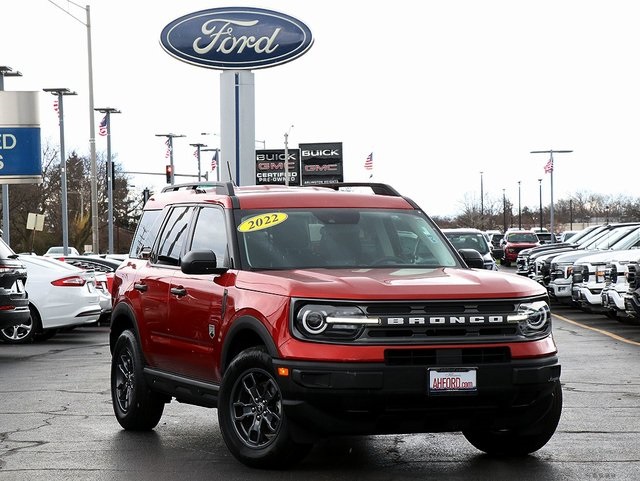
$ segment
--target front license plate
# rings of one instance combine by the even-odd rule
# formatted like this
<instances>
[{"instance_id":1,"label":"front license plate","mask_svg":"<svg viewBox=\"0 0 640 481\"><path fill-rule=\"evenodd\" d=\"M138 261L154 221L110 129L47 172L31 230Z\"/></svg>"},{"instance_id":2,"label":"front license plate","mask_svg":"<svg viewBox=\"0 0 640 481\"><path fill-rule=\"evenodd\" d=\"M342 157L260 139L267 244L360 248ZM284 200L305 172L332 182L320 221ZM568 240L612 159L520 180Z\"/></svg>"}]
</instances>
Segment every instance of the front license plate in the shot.
<instances>
[{"instance_id":1,"label":"front license plate","mask_svg":"<svg viewBox=\"0 0 640 481\"><path fill-rule=\"evenodd\" d=\"M451 368L447 369L429 369L429 388L428 390L430 394L441 393L464 392L475 392L477 389L477 374L476 369L468 368Z\"/></svg>"}]
</instances>

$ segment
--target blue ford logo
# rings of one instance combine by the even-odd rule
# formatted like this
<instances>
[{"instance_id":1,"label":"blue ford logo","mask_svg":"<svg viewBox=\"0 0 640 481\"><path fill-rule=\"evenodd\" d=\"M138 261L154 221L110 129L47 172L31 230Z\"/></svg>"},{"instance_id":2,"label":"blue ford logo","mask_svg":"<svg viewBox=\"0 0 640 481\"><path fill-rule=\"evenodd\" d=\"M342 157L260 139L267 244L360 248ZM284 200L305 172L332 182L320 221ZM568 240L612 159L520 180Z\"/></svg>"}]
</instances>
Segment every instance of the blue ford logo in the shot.
<instances>
[{"instance_id":1,"label":"blue ford logo","mask_svg":"<svg viewBox=\"0 0 640 481\"><path fill-rule=\"evenodd\" d=\"M269 67L290 61L302 55L311 47L313 40L310 29L302 22L288 15L269 10L246 7L227 7L199 11L181 17L168 24L162 31L160 40L162 46L170 55L189 63L212 69L255 69Z\"/></svg>"}]
</instances>

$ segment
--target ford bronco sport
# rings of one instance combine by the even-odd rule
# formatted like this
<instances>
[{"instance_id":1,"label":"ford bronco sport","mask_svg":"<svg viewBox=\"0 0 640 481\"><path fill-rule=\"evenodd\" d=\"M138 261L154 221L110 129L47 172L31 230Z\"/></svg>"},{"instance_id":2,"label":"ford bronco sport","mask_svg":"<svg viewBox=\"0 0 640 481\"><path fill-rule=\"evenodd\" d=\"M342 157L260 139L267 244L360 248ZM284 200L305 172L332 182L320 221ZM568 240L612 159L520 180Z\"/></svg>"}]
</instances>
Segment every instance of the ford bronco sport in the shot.
<instances>
[{"instance_id":1,"label":"ford bronco sport","mask_svg":"<svg viewBox=\"0 0 640 481\"><path fill-rule=\"evenodd\" d=\"M474 249L456 251L430 218L412 201L385 184L353 184L307 187L257 186L236 187L230 183L175 185L147 200L127 259L115 273L110 344L112 354L111 389L115 417L125 430L153 430L170 400L216 408L222 436L231 453L241 462L252 467L285 467L302 459L318 438L334 435L409 433L459 431L478 449L494 455L523 455L541 449L555 432L562 410L559 360L551 329L551 315L546 290L529 278L482 269L482 260Z\"/></svg>"}]
</instances>

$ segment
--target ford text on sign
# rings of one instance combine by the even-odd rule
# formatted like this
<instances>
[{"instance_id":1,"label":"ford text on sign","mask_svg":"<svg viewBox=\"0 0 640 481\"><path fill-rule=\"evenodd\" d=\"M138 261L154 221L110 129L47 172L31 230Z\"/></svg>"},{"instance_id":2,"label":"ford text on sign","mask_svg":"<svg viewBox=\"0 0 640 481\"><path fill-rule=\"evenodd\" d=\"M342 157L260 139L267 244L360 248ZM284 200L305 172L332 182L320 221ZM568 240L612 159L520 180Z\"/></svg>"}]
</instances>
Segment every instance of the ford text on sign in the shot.
<instances>
[{"instance_id":1,"label":"ford text on sign","mask_svg":"<svg viewBox=\"0 0 640 481\"><path fill-rule=\"evenodd\" d=\"M254 69L270 67L290 61L304 54L314 44L311 32L304 23L288 15L269 10L246 7L227 7L200 11L189 14L172 21L162 30L160 42L163 48L171 55L183 61L207 68L220 69Z\"/></svg>"}]
</instances>

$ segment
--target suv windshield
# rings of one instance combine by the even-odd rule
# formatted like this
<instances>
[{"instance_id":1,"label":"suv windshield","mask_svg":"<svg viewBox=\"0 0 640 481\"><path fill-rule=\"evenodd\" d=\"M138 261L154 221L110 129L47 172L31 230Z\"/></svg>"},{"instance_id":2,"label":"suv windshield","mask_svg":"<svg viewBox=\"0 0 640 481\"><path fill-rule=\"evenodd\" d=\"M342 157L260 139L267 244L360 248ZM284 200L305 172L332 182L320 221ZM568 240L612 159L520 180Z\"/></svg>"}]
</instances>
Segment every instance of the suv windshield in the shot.
<instances>
[{"instance_id":1,"label":"suv windshield","mask_svg":"<svg viewBox=\"0 0 640 481\"><path fill-rule=\"evenodd\" d=\"M538 236L534 233L527 233L520 232L516 233L507 233L507 242L514 243L538 243Z\"/></svg>"},{"instance_id":2,"label":"suv windshield","mask_svg":"<svg viewBox=\"0 0 640 481\"><path fill-rule=\"evenodd\" d=\"M483 234L479 233L463 233L445 232L445 234L456 249L474 249L483 255L488 254L489 252L489 247Z\"/></svg>"},{"instance_id":3,"label":"suv windshield","mask_svg":"<svg viewBox=\"0 0 640 481\"><path fill-rule=\"evenodd\" d=\"M256 269L331 268L410 267L416 268L454 267L460 264L435 226L423 215L415 211L400 210L330 209L297 209L273 211L243 211L236 221L241 253L244 265Z\"/></svg>"}]
</instances>

